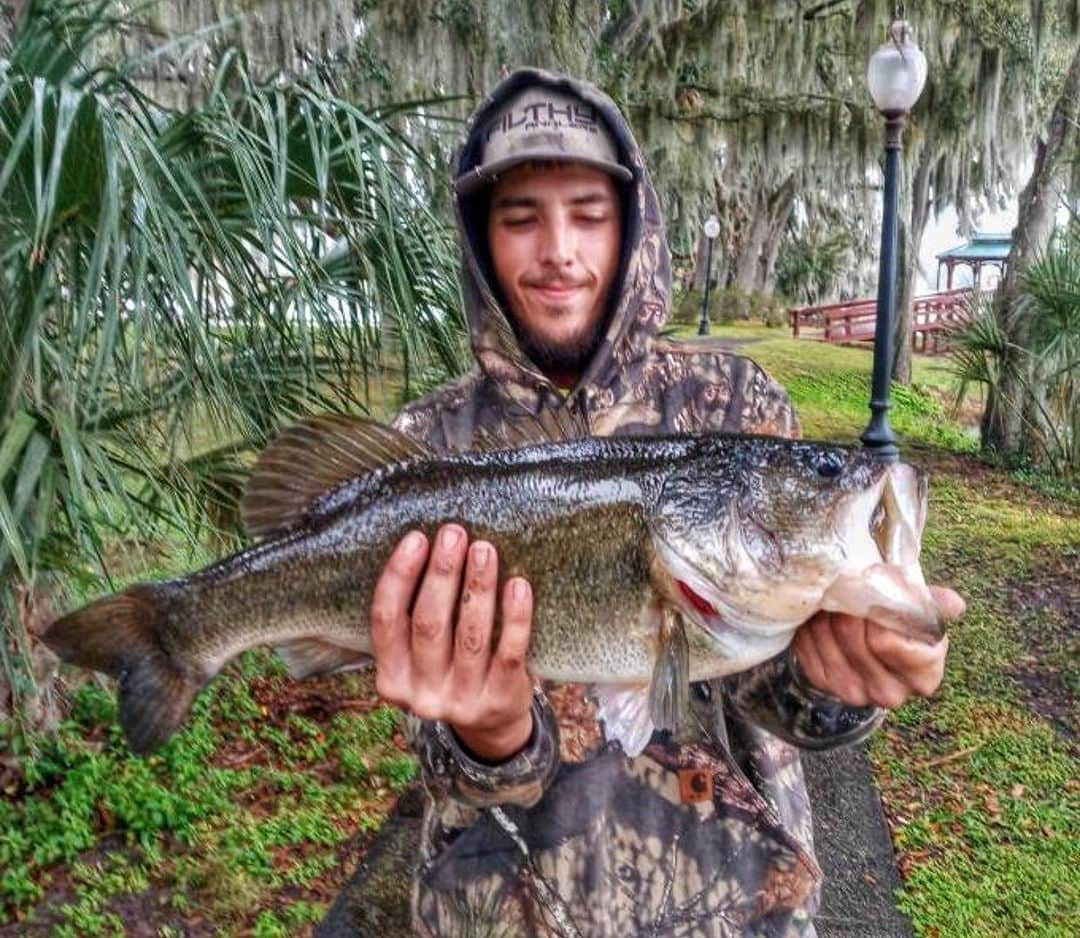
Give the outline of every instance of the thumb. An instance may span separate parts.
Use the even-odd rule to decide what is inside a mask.
[[[941,586],[929,586],[930,591],[943,617],[947,620],[953,620],[961,618],[966,613],[966,603],[960,595],[951,589]]]

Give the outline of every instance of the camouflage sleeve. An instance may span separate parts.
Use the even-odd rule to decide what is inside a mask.
[[[727,678],[724,682],[725,701],[728,709],[744,721],[761,727],[787,742],[802,748],[819,750],[859,742],[872,732],[883,720],[887,711],[874,707],[851,707],[839,700],[812,687],[803,674],[794,655],[790,650],[753,668]]]
[[[448,796],[468,806],[478,808],[509,804],[529,808],[539,801],[558,770],[560,745],[558,724],[545,695],[538,691],[533,699],[533,733],[525,748],[507,762],[494,764],[479,761],[462,746],[448,726],[440,722],[409,718],[408,736],[411,747],[418,757],[425,786],[434,795]]]

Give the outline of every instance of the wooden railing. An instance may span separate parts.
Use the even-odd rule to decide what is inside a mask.
[[[789,314],[793,336],[813,338],[836,344],[873,342],[876,320],[876,301],[872,299],[817,306],[793,308]],[[911,334],[913,350],[928,354],[938,354],[947,350],[948,333],[967,320],[969,312],[970,289],[959,289],[916,298],[913,305]]]

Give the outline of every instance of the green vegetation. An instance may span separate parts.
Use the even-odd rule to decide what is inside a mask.
[[[869,379],[872,361],[870,348],[853,348],[812,341],[792,341],[789,332],[754,324],[732,324],[712,328],[712,336],[733,341],[735,346],[748,342],[753,344],[737,350],[751,357],[787,388],[807,438],[856,440],[868,422]],[[915,362],[912,385],[894,388],[890,421],[901,441],[940,446],[963,452],[974,452],[978,445],[977,435],[950,416],[955,395],[955,382],[946,360],[921,358]],[[687,338],[696,334],[693,329],[681,329],[677,334]]]
[[[114,41],[116,35],[137,35],[153,4],[128,5],[110,0],[33,0],[10,47],[0,36],[0,471],[0,712],[11,711],[31,727],[51,721],[49,676],[31,656],[33,626],[90,572],[104,582],[116,574],[105,557],[112,543],[169,539],[194,543],[237,533],[236,499],[248,462],[281,425],[311,411],[362,411],[384,396],[384,377],[407,396],[463,369],[466,350],[452,229],[432,213],[428,166],[397,125],[422,107],[404,104],[374,112],[344,99],[315,74],[257,82],[241,54],[223,54],[191,80],[194,103],[166,108],[141,79],[158,54],[180,54],[207,37],[155,37],[165,48],[151,51]]]
[[[872,750],[906,881],[900,902],[921,933],[962,936],[1075,934],[1080,926],[1080,756],[1077,745],[1076,701],[1080,694],[1080,645],[1074,628],[1080,610],[1074,577],[1080,555],[1080,512],[1032,492],[969,461],[933,461],[937,477],[924,545],[928,575],[952,584],[968,600],[968,617],[952,630],[949,666],[943,689],[934,703],[905,707],[876,739]]]
[[[991,397],[1001,397],[999,410],[1014,411],[1017,422],[1013,432],[1020,442],[1010,455],[1022,453],[1029,463],[1042,465],[1059,476],[1080,478],[1080,216],[1074,216],[1071,223],[1058,232],[1046,251],[1032,261],[1019,278],[1019,292],[1011,304],[1002,305],[1000,297],[986,298],[976,306],[973,319],[959,335],[954,357],[956,370],[964,383],[984,385]]]
[[[142,760],[128,753],[116,724],[114,694],[89,681],[76,692],[70,717],[55,737],[36,739],[37,749],[26,755],[23,774],[0,804],[0,908],[3,918],[53,925],[57,936],[124,934],[123,921],[153,915],[157,924],[183,929],[195,917],[225,934],[249,928],[257,935],[285,935],[321,918],[343,880],[343,862],[377,829],[399,791],[413,779],[416,764],[403,750],[398,711],[379,706],[366,677],[350,676],[299,683],[291,681],[267,655],[253,653],[234,663],[196,704],[190,724],[156,755]]]

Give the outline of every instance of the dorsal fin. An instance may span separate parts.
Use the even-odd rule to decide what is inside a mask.
[[[515,449],[534,444],[575,440],[590,437],[591,433],[585,418],[578,413],[564,407],[557,410],[546,409],[535,415],[527,412],[516,413],[508,420],[495,427],[474,431],[472,450],[482,452]]]
[[[305,420],[288,428],[259,456],[241,501],[241,517],[247,534],[258,537],[277,536],[291,529],[304,519],[316,501],[343,483],[390,464],[431,455],[429,450],[405,434],[362,417],[328,415]]]

